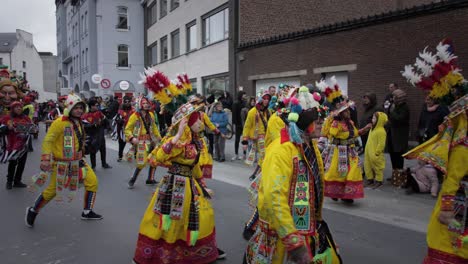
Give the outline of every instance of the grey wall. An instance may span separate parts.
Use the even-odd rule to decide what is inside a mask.
[[[54,93],[58,92],[57,91],[57,78],[58,74],[57,63],[57,56],[51,55],[49,56],[40,56],[42,60],[43,66],[43,87],[44,91]]]

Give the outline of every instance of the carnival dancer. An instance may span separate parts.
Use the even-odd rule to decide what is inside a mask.
[[[128,188],[133,189],[138,176],[141,171],[147,164],[148,155],[159,142],[161,138],[155,119],[154,115],[151,111],[151,105],[149,100],[144,97],[140,97],[137,101],[137,106],[136,111],[130,116],[124,131],[126,140],[132,145],[127,155],[127,160],[131,162],[135,159],[136,163],[136,167],[133,174],[128,183]],[[154,178],[156,166],[150,165],[146,182],[147,185],[154,185],[158,183]]]
[[[67,96],[60,96],[57,101],[57,105],[55,108],[55,104],[53,105],[54,109],[47,114],[47,120],[45,121],[46,127],[46,132],[47,132],[52,122],[57,119],[57,118],[63,114],[65,107],[65,105],[64,105],[67,98]]]
[[[190,103],[185,103],[175,111],[171,127],[168,132],[168,136],[163,139],[161,146],[152,151],[150,162],[156,164],[162,164],[168,167],[168,174],[163,177],[150,202],[141,223],[135,254],[133,261],[138,264],[150,264],[169,263],[174,264],[197,263],[202,264],[215,262],[218,258],[225,257],[225,253],[217,248],[215,233],[214,211],[208,199],[209,195],[197,181],[202,178],[202,172],[199,164],[200,152],[203,144],[198,136],[203,127],[201,116],[199,112],[201,106],[196,107]],[[167,104],[171,101],[166,87],[170,85],[167,78],[162,73],[147,69],[142,83],[153,92],[161,104]]]
[[[27,185],[22,182],[22,176],[25,166],[27,158],[27,153],[29,150],[29,143],[32,137],[31,136],[36,130],[35,126],[32,121],[27,115],[23,114],[23,104],[19,101],[14,101],[10,106],[11,111],[10,115],[3,117],[0,123],[8,127],[6,149],[8,154],[5,162],[9,161],[7,178],[6,189],[12,189],[12,187],[21,188],[27,187]]]
[[[425,264],[463,264],[468,263],[468,168],[468,140],[467,136],[468,122],[467,116],[468,110],[468,82],[463,77],[460,69],[456,64],[456,57],[453,53],[453,47],[450,40],[446,39],[437,46],[435,54],[425,49],[416,60],[416,69],[411,65],[406,66],[403,75],[413,85],[430,92],[428,95],[449,106],[450,112],[439,128],[439,133],[424,143],[403,155],[405,158],[422,160],[436,168],[443,174],[442,186],[429,223],[427,233],[428,252],[423,262]]]
[[[290,104],[291,113],[288,114],[288,124],[281,132],[280,138],[273,141],[268,148],[262,168],[258,200],[259,224],[255,233],[248,243],[244,258],[244,264],[269,264],[292,263],[304,264],[315,263],[341,263],[341,261],[329,229],[322,217],[323,189],[323,163],[316,142],[311,138],[314,131],[314,123],[318,118],[318,104],[308,90],[296,98],[292,98]]]
[[[356,138],[360,135],[351,118],[349,108],[354,102],[346,102],[334,76],[331,79],[331,86],[327,84],[324,80],[316,83],[316,86],[320,88],[324,93],[328,101],[334,108],[324,125],[323,131],[323,135],[328,138],[328,144],[322,154],[325,166],[325,188],[324,195],[335,200],[341,199],[345,202],[349,203],[353,203],[355,199],[364,198],[363,182],[361,166],[355,144]]]
[[[59,201],[63,199],[65,194],[70,202],[75,196],[81,182],[85,185],[84,206],[81,216],[81,220],[99,220],[103,217],[93,211],[94,204],[98,187],[98,183],[96,175],[84,159],[85,131],[80,118],[85,111],[86,105],[82,102],[80,97],[72,93],[68,95],[67,99],[65,103],[66,107],[63,116],[57,119],[52,123],[50,128],[43,141],[40,167],[43,172],[36,180],[36,185],[41,186],[47,181],[47,176],[50,176],[50,182],[43,192],[37,198],[33,206],[27,208],[25,219],[27,227],[33,227],[36,218],[42,208],[55,197]]]
[[[91,98],[88,102],[88,104],[90,111],[87,113],[83,114],[82,119],[83,124],[86,131],[86,154],[90,155],[91,166],[94,170],[96,166],[96,155],[99,150],[100,153],[102,168],[107,169],[113,168],[106,162],[106,154],[105,129],[107,120],[105,116],[99,109],[99,104],[95,98]]]
[[[128,96],[124,96],[123,98],[123,102],[114,120],[116,123],[116,135],[118,139],[119,148],[118,153],[118,162],[122,161],[123,155],[124,150],[126,145],[125,135],[124,131],[130,117],[134,112],[134,110],[132,107],[132,98]]]
[[[252,147],[247,157],[246,162],[249,165],[253,165],[256,156],[257,158],[257,165],[253,173],[250,177],[250,180],[253,180],[260,171],[260,167],[264,157],[265,153],[265,135],[267,128],[267,124],[270,117],[270,113],[268,109],[269,103],[271,99],[271,95],[266,90],[258,100],[256,106],[249,111],[244,125],[243,133],[243,137],[242,144],[244,145],[244,149],[248,145],[250,141]]]

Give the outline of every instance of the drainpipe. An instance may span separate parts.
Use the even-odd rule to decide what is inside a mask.
[[[12,54],[10,50],[9,54],[10,62],[10,70],[13,70],[12,57],[12,55],[10,54]]]

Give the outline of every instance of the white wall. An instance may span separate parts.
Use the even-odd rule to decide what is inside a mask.
[[[168,0],[168,14],[160,20],[160,4],[157,0],[157,22],[152,25],[147,31],[147,46],[150,47],[156,40],[158,46],[157,51],[158,62],[161,58],[161,51],[160,39],[167,35],[168,43],[168,61],[155,65],[154,68],[164,72],[170,79],[174,79],[178,73],[186,72],[190,78],[196,78],[198,92],[202,93],[202,86],[201,77],[229,72],[229,58],[228,41],[227,39],[218,43],[202,48],[202,21],[201,16],[228,2],[225,0],[205,0],[179,1],[180,6],[172,11],[170,11],[170,0]],[[186,25],[196,19],[197,29],[197,46],[198,50],[193,51],[187,54]],[[179,28],[180,36],[180,56],[171,60],[171,33]],[[155,1],[148,1],[147,5],[148,7]]]
[[[9,67],[10,63],[10,53],[0,53],[0,57],[1,59],[2,57],[3,65],[8,65]]]

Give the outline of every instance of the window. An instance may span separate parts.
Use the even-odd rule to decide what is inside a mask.
[[[117,66],[120,67],[129,67],[128,52],[128,46],[122,44],[118,46],[118,62]]]
[[[186,25],[187,39],[187,52],[189,52],[196,49],[197,47],[197,28],[196,21],[194,21]]]
[[[3,65],[3,58],[0,58],[0,65]]]
[[[228,38],[229,34],[229,13],[228,8],[224,8],[224,9],[216,13],[203,18],[203,46],[204,46],[223,40]]]
[[[87,35],[88,27],[87,29],[88,19],[88,14],[86,10],[85,14],[84,23],[84,33],[86,33]]]
[[[190,81],[192,85],[192,90],[196,92],[197,90],[197,79],[195,78],[191,79],[190,80]]]
[[[170,9],[171,11],[177,8],[178,6],[179,8],[179,0],[171,0],[170,5],[171,3],[171,9]]]
[[[229,77],[227,73],[224,74],[216,75],[205,77],[202,78],[203,84],[203,92],[205,95],[210,93],[214,91],[224,91],[228,90],[229,84]]]
[[[84,61],[84,58],[85,54],[84,53],[84,49],[82,52],[81,63],[82,70],[83,72],[83,68],[85,67]]]
[[[148,64],[153,65],[157,64],[157,60],[158,56],[157,51],[158,53],[157,46],[157,42],[156,42],[151,46],[149,48],[149,59],[150,59]]]
[[[79,33],[84,34],[85,29],[84,24],[84,15],[82,15],[81,18],[81,32]]]
[[[88,63],[88,48],[86,48],[85,53],[85,66],[88,67],[89,66]]]
[[[160,19],[161,19],[165,16],[167,15],[167,0],[160,0]]]
[[[177,30],[171,33],[171,56],[172,58],[176,57],[180,55],[180,34],[178,28]]]
[[[162,63],[168,59],[168,49],[167,36],[166,36],[160,39],[161,52],[159,53],[161,54],[161,58],[160,59]]]
[[[150,26],[157,22],[157,7],[156,2],[155,0],[149,8],[148,15],[148,21]]]
[[[127,8],[125,7],[118,7],[118,20],[117,29],[129,29],[128,25],[128,21]]]
[[[26,61],[22,61],[22,67],[25,68],[26,68]]]

